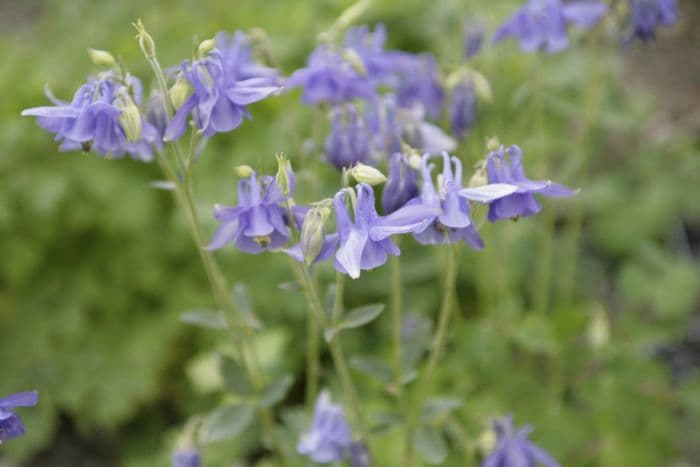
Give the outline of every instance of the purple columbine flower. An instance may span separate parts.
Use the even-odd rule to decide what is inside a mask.
[[[108,157],[120,157],[127,153],[136,160],[149,161],[153,159],[153,146],[159,144],[157,129],[142,117],[137,107],[142,101],[142,86],[138,79],[129,75],[122,79],[113,72],[106,72],[90,78],[77,90],[71,102],[63,101],[55,98],[47,88],[46,95],[55,105],[31,108],[22,111],[21,116],[35,116],[39,125],[46,130],[55,135],[55,140],[61,142],[59,147],[60,151],[91,150]],[[128,115],[130,120],[123,119]]]
[[[280,87],[273,84],[267,75],[239,80],[232,70],[231,59],[215,48],[206,58],[194,61],[185,61],[182,66],[182,73],[193,89],[192,93],[177,111],[165,131],[164,140],[171,141],[179,139],[184,133],[187,127],[188,116],[193,119],[196,126],[205,137],[212,137],[215,133],[232,131],[242,123],[244,117],[251,118],[246,106],[280,91]]]
[[[411,168],[406,160],[406,156],[400,153],[396,153],[391,156],[389,167],[389,175],[382,194],[382,207],[384,214],[390,214],[401,208],[409,201],[417,196],[419,192],[418,185],[418,177],[416,171]]]
[[[11,409],[18,407],[28,407],[35,406],[38,402],[38,391],[31,391],[14,394],[0,399],[0,444],[4,444],[7,440],[24,435],[25,429],[23,422],[19,416]]]
[[[476,104],[477,106],[476,96],[473,84],[471,80],[466,78],[459,81],[453,89],[450,97],[449,112],[450,122],[453,136],[459,139],[465,139],[472,127],[476,119]]]
[[[497,444],[493,452],[482,462],[481,467],[534,467],[538,466],[549,467],[559,467],[559,465],[553,457],[530,441],[527,436],[534,430],[531,426],[526,426],[516,431],[513,426],[512,416],[507,416],[494,422],[494,429],[497,435]]]
[[[401,252],[390,237],[395,234],[411,233],[424,228],[434,217],[436,213],[435,207],[418,204],[403,207],[386,216],[380,216],[376,213],[374,192],[368,184],[358,184],[354,213],[354,223],[351,219],[344,200],[351,189],[343,189],[334,196],[334,203],[340,244],[335,256],[334,267],[340,272],[347,274],[354,279],[358,279],[361,270],[370,270],[385,264],[389,255],[398,256]]]
[[[630,35],[630,39],[636,38],[644,41],[649,40],[654,38],[658,27],[665,27],[672,26],[678,20],[677,7],[677,0],[630,0],[630,26],[631,30]]]
[[[479,53],[483,45],[484,33],[484,25],[479,19],[471,19],[465,24],[464,31],[464,38],[463,42],[464,46],[464,57],[467,59],[471,59]]]
[[[561,0],[529,0],[511,18],[498,29],[493,38],[494,44],[508,37],[518,40],[523,51],[530,52],[541,50],[547,53],[556,53],[568,48],[569,44],[566,27],[569,22],[585,28],[589,28],[595,25],[607,11],[607,5],[596,1],[575,1],[563,4]]]
[[[201,461],[200,453],[196,450],[192,448],[185,449],[179,449],[174,452],[172,458],[172,467],[200,467]]]
[[[333,109],[332,114],[331,131],[325,142],[325,154],[328,161],[338,169],[347,168],[359,162],[367,162],[371,155],[372,149],[371,145],[372,135],[365,119],[359,114],[355,106],[350,104]]]
[[[310,105],[325,103],[332,103],[336,104],[349,101],[356,98],[369,99],[375,95],[375,84],[369,76],[365,65],[356,53],[343,56],[343,51],[326,44],[322,44],[317,47],[308,58],[306,66],[294,72],[288,79],[286,83],[287,88],[302,87],[304,91],[302,98],[303,102]]]
[[[555,197],[569,197],[577,192],[562,185],[549,181],[531,181],[526,177],[522,163],[522,151],[516,144],[507,149],[510,161],[506,160],[504,147],[502,146],[496,151],[492,152],[487,156],[486,167],[489,183],[503,183],[517,186],[515,193],[492,202],[489,207],[488,219],[492,222],[501,219],[513,219],[532,216],[541,210],[541,206],[535,198],[534,194]]]
[[[325,391],[320,393],[315,404],[312,424],[309,431],[304,434],[297,445],[297,450],[300,454],[308,456],[313,462],[322,463],[340,462],[345,458],[352,444],[352,440],[350,430],[345,418],[342,406],[332,403],[329,394]]]
[[[398,106],[402,108],[412,108],[419,105],[428,116],[435,119],[439,118],[441,113],[444,99],[444,91],[440,82],[439,69],[433,55],[429,54],[414,55],[407,53],[397,53],[395,64],[399,82],[396,91]]]
[[[253,51],[251,41],[247,35],[241,31],[235,31],[232,36],[221,30],[215,37],[216,48],[221,55],[222,64],[226,74],[238,81],[253,79],[267,79],[270,86],[274,86],[278,85],[279,71],[273,68],[265,66],[257,62],[253,58]]]
[[[423,158],[421,168],[423,183],[420,196],[408,203],[407,207],[421,205],[432,207],[437,213],[425,227],[416,231],[413,236],[420,244],[432,244],[455,243],[462,241],[476,249],[482,249],[484,244],[472,222],[470,215],[469,201],[488,203],[513,193],[518,187],[509,184],[499,183],[490,184],[474,188],[462,188],[462,165],[458,158],[450,156],[446,153],[442,153],[443,169],[442,176],[439,180],[440,184],[437,191],[432,180],[432,170],[435,165],[428,163],[432,156],[426,154]]]
[[[369,79],[377,83],[384,83],[391,84],[396,65],[395,58],[398,52],[386,51],[384,47],[387,35],[386,28],[383,24],[377,24],[373,32],[365,25],[352,28],[348,30],[345,36],[344,44],[345,48],[354,52],[361,60],[366,70]]]
[[[257,254],[267,250],[273,250],[278,249],[285,245],[289,239],[288,219],[285,210],[281,204],[286,200],[273,176],[265,176],[260,180],[254,171],[249,178],[240,180],[238,184],[238,206],[216,206],[214,216],[221,224],[207,248],[211,250],[219,249],[229,243],[233,243],[238,249],[247,253]]]

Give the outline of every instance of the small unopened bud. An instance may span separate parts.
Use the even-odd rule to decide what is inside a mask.
[[[331,212],[327,206],[317,205],[310,209],[306,215],[302,226],[300,244],[305,264],[309,266],[314,262],[322,250],[325,238],[325,224]]]
[[[471,178],[470,178],[468,186],[471,188],[476,188],[488,184],[488,178],[487,173],[483,165],[484,164],[479,164]]]
[[[173,106],[176,112],[184,103],[189,96],[191,92],[191,88],[187,80],[182,77],[179,77],[170,89],[168,93]]]
[[[116,97],[115,105],[122,111],[119,115],[119,122],[129,142],[136,142],[141,136],[142,128],[141,113],[131,97],[126,92],[122,92]]]
[[[251,176],[254,172],[254,170],[248,165],[236,165],[238,166],[234,166],[234,172],[238,177],[243,178],[247,178]]]
[[[211,38],[213,39],[208,39],[201,42],[198,47],[197,52],[200,58],[204,57],[215,48],[216,44],[216,43],[215,39]]]
[[[491,152],[497,151],[501,145],[498,137],[497,136],[493,136],[487,138],[486,146],[488,151]]]
[[[408,163],[410,167],[414,170],[420,170],[422,162],[422,160],[421,156],[417,153],[416,152],[412,152],[408,159]]]
[[[483,456],[487,456],[493,451],[496,446],[497,441],[497,437],[495,431],[490,428],[480,433],[477,443],[480,450]]]
[[[487,78],[482,74],[471,69],[470,76],[471,80],[473,84],[476,94],[480,97],[488,101],[492,100],[493,96],[491,87],[489,82]]]
[[[93,63],[98,66],[110,68],[116,65],[116,61],[112,54],[106,51],[96,49],[88,48],[87,51],[90,58]]]
[[[290,161],[287,158],[285,154],[279,153],[276,157],[278,164],[278,168],[276,178],[277,183],[282,193],[285,197],[289,196],[294,190],[294,174],[292,170]]]
[[[156,55],[156,51],[155,44],[150,34],[146,31],[145,27],[140,19],[139,19],[133,24],[137,31],[137,36],[139,43],[141,49],[147,59],[150,60],[154,59]]]
[[[353,177],[358,183],[365,183],[372,186],[384,183],[387,179],[385,175],[375,168],[361,163],[358,163],[348,171],[349,175]]]
[[[592,315],[588,327],[587,334],[589,345],[594,349],[599,349],[605,346],[609,342],[610,328],[608,318],[604,309],[598,304],[592,313]]]
[[[361,58],[354,50],[350,49],[343,49],[343,59],[350,63],[355,70],[358,74],[363,76],[367,74],[367,70]]]

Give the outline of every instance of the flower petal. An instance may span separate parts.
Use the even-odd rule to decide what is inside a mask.
[[[494,183],[474,188],[464,188],[459,191],[459,194],[466,199],[483,203],[487,203],[509,195],[515,192],[518,187],[510,184]]]
[[[335,255],[337,262],[351,278],[356,279],[360,276],[362,254],[369,237],[367,231],[362,229],[352,228],[348,233],[347,237],[338,250]]]
[[[4,398],[0,399],[0,409],[8,409],[21,406],[26,407],[35,406],[38,402],[38,391],[29,391],[27,392],[22,392],[11,395]]]

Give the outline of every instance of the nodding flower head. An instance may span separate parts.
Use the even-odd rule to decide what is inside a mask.
[[[361,270],[370,270],[385,264],[389,255],[398,256],[401,252],[391,238],[392,235],[414,232],[425,227],[435,215],[434,207],[424,205],[419,203],[401,208],[386,216],[380,216],[376,213],[374,192],[370,186],[362,183],[357,186],[357,196],[349,187],[340,191],[334,196],[334,202],[339,240],[339,247],[336,253],[334,267],[340,272],[347,274],[354,279],[359,278]],[[348,196],[354,203],[354,221],[345,203]]]
[[[171,463],[172,467],[200,467],[201,463],[201,457],[199,451],[193,448],[187,448],[183,449],[177,449],[173,454]]]
[[[470,79],[465,78],[459,81],[452,90],[450,98],[449,111],[450,122],[453,136],[460,139],[466,138],[474,124],[476,117],[476,104],[477,104],[475,91],[473,83]]]
[[[265,66],[254,59],[252,41],[250,37],[241,31],[235,31],[231,36],[222,30],[215,37],[215,41],[216,47],[221,55],[222,63],[225,70],[228,75],[239,81],[251,79],[267,79],[270,85],[277,85],[279,80],[279,73],[276,69]]]
[[[188,119],[192,118],[196,127],[204,136],[209,137],[217,133],[230,131],[238,127],[242,122],[244,117],[251,118],[246,106],[278,92],[281,88],[273,83],[268,75],[240,79],[241,74],[233,60],[218,49],[214,49],[207,57],[194,61],[185,61],[180,72],[192,88],[192,92],[175,114],[165,131],[164,139],[169,142],[179,139],[185,132]]]
[[[384,48],[387,34],[386,27],[382,24],[377,24],[372,32],[367,25],[350,28],[345,35],[344,46],[346,50],[350,50],[359,57],[366,72],[370,80],[376,83],[391,83],[395,69],[395,52],[387,51]]]
[[[389,176],[382,195],[382,209],[385,214],[390,214],[402,207],[409,201],[417,196],[419,192],[418,187],[418,179],[417,172],[409,166],[406,156],[400,153],[396,153],[391,156],[389,171]]]
[[[565,197],[573,195],[577,192],[562,185],[549,181],[532,181],[526,177],[522,163],[522,151],[518,146],[514,145],[505,150],[502,145],[497,151],[492,152],[487,156],[486,167],[489,183],[501,183],[513,185],[517,188],[515,192],[507,196],[492,202],[489,207],[488,219],[493,222],[500,219],[527,217],[534,215],[541,210],[541,206],[535,198],[535,194],[553,197]],[[505,157],[507,151],[509,160]]]
[[[340,462],[347,456],[353,442],[348,424],[345,418],[342,406],[332,403],[329,394],[324,391],[318,396],[314,409],[312,424],[308,432],[304,434],[297,445],[297,450],[300,454],[308,456],[313,462],[322,463]]]
[[[268,250],[278,249],[285,245],[289,239],[289,224],[297,219],[288,219],[287,212],[282,205],[285,201],[285,197],[282,193],[274,177],[264,175],[260,180],[254,171],[250,177],[239,181],[238,188],[238,206],[216,206],[214,216],[221,224],[209,244],[208,249],[212,250],[220,248],[232,242],[238,249],[247,253],[256,254]]]
[[[498,29],[493,38],[493,42],[498,42],[506,38],[511,37],[519,41],[520,47],[523,51],[528,52],[542,51],[548,53],[556,53],[568,48],[569,44],[566,28],[568,22],[573,23],[585,28],[589,28],[595,25],[607,11],[607,6],[603,3],[594,0],[563,3],[559,0],[528,0],[511,18]]]
[[[465,58],[470,59],[477,55],[480,51],[482,47],[484,38],[484,25],[479,19],[472,19],[467,21],[464,27],[463,44],[463,52]]]
[[[517,187],[507,184],[490,184],[472,188],[462,188],[462,165],[458,158],[450,156],[446,153],[442,153],[443,169],[442,174],[438,178],[438,185],[437,190],[433,183],[432,172],[434,165],[427,162],[434,156],[426,155],[422,159],[421,170],[423,181],[420,197],[410,202],[407,207],[419,203],[431,207],[438,212],[426,227],[414,233],[414,237],[421,244],[435,244],[464,242],[476,249],[483,249],[483,243],[470,217],[469,201],[488,203],[513,193]]]
[[[397,102],[400,108],[411,108],[418,106],[430,117],[436,119],[440,116],[444,99],[444,92],[440,79],[439,69],[433,55],[429,54],[415,55],[398,51],[395,60],[395,67],[398,78],[397,97]]]
[[[630,0],[630,28],[629,39],[639,39],[643,41],[649,40],[655,38],[657,28],[671,26],[676,23],[678,18],[677,9],[677,0]]]
[[[0,444],[4,444],[7,440],[24,435],[25,429],[23,422],[19,416],[12,410],[18,407],[26,407],[35,406],[38,402],[38,393],[34,391],[14,394],[0,399]]]
[[[335,108],[332,113],[331,131],[325,142],[325,154],[329,162],[339,169],[350,167],[360,162],[367,162],[371,156],[372,150],[371,140],[372,135],[365,119],[361,116],[353,104],[341,107]]]
[[[494,421],[494,427],[497,437],[497,443],[495,448],[491,454],[483,461],[481,467],[535,467],[539,466],[548,467],[559,467],[559,465],[553,457],[537,446],[528,439],[528,435],[532,432],[532,427],[526,426],[516,431],[513,425],[512,416],[507,416]]]
[[[153,146],[159,144],[157,130],[142,117],[137,106],[142,101],[142,86],[138,79],[129,75],[121,77],[114,72],[108,71],[91,78],[77,90],[71,102],[57,100],[47,89],[47,96],[55,106],[36,107],[24,110],[22,116],[35,116],[40,126],[56,136],[56,140],[61,142],[60,149],[64,151],[82,150],[86,152],[92,151],[105,156],[120,157],[127,153],[135,159],[146,161],[153,160]]]
[[[322,44],[317,47],[308,58],[306,66],[293,73],[285,83],[288,88],[303,87],[303,102],[310,105],[325,103],[332,103],[336,104],[349,101],[356,98],[370,99],[375,95],[375,84],[368,76],[360,58],[355,54],[343,54],[342,51],[327,44]]]

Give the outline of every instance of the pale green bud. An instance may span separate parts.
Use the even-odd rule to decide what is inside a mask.
[[[594,309],[587,330],[587,334],[589,345],[594,349],[600,349],[608,344],[610,335],[610,327],[608,318],[606,312],[599,303]]]
[[[491,101],[493,96],[491,87],[489,82],[485,76],[477,71],[471,70],[470,73],[470,77],[477,95],[488,101]]]
[[[488,184],[488,178],[487,173],[483,165],[484,164],[479,164],[471,178],[470,178],[468,186],[471,188],[476,188]]]
[[[373,186],[386,182],[387,179],[385,175],[375,168],[361,163],[358,163],[348,171],[349,175],[353,177],[358,182],[367,184]]]
[[[150,34],[146,31],[145,27],[140,19],[139,19],[133,24],[137,31],[137,36],[139,43],[139,45],[146,58],[149,60],[153,60],[156,55],[156,49],[155,44]]]
[[[312,265],[314,261],[318,256],[322,250],[325,238],[325,224],[331,212],[330,207],[323,205],[317,205],[310,209],[306,215],[302,226],[300,244],[305,264],[308,266]]]
[[[501,145],[498,137],[494,136],[487,138],[486,146],[488,151],[491,152],[497,151],[500,147]]]
[[[247,178],[251,176],[254,172],[254,170],[248,165],[237,165],[239,166],[234,166],[234,172],[238,177],[243,178]]]
[[[497,440],[496,434],[493,429],[489,428],[480,434],[477,442],[480,450],[483,456],[487,456],[493,451],[496,446]]]
[[[93,63],[98,66],[103,67],[110,68],[116,65],[116,61],[112,54],[106,51],[96,49],[88,48],[87,51],[90,58]]]
[[[142,127],[141,113],[129,94],[125,92],[121,92],[117,97],[114,104],[121,110],[119,117],[119,122],[129,142],[135,142],[141,137]]]
[[[215,39],[211,38],[213,39],[208,39],[203,41],[199,44],[197,52],[199,56],[199,57],[203,58],[204,57],[215,48],[216,44]]]
[[[191,93],[191,89],[190,85],[187,80],[180,76],[173,85],[168,91],[173,107],[176,112],[184,103]]]
[[[412,169],[417,171],[421,169],[422,162],[422,158],[421,157],[416,151],[412,152],[408,159],[408,164]]]
[[[289,196],[293,188],[293,174],[291,164],[284,153],[278,153],[276,157],[278,164],[278,170],[276,176],[277,183],[281,191],[284,196]]]
[[[367,74],[367,70],[361,58],[354,50],[350,49],[343,49],[343,59],[350,63],[353,67],[357,73],[363,76]]]

